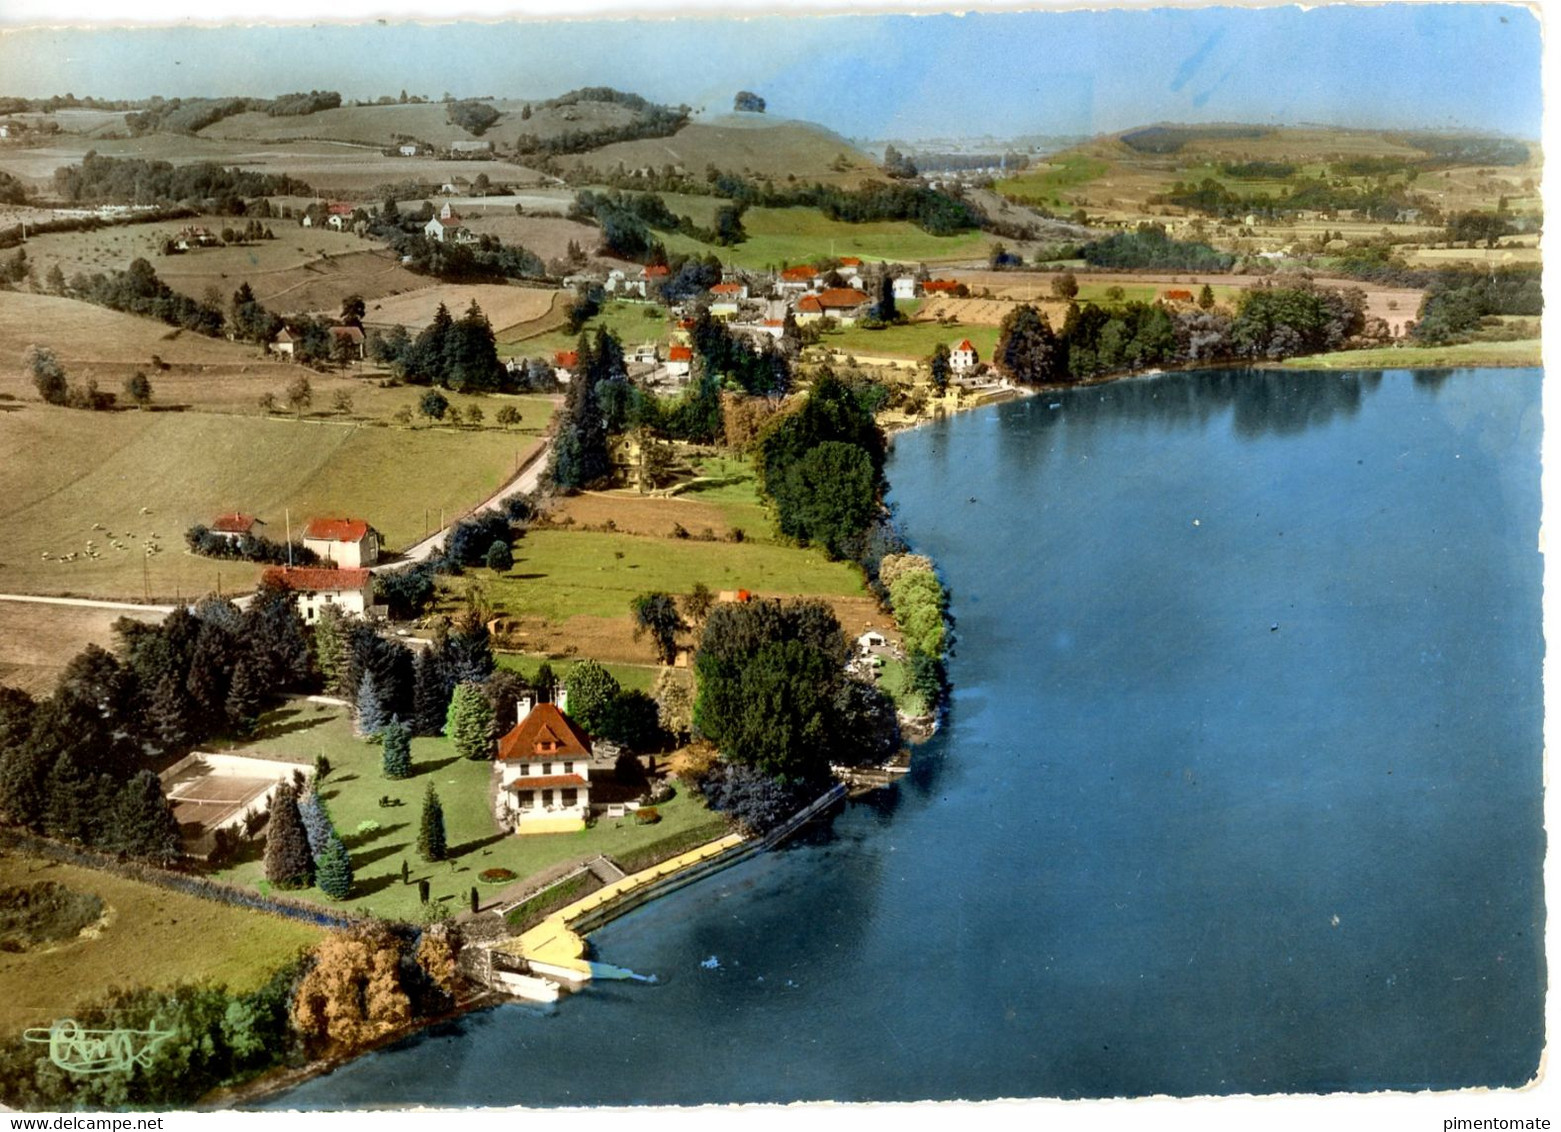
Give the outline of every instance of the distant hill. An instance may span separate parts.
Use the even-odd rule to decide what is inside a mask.
[[[567,164],[585,165],[608,173],[620,165],[629,170],[648,167],[658,170],[669,164],[698,175],[710,166],[783,181],[791,174],[799,181],[854,185],[878,176],[877,162],[838,134],[804,121],[736,114],[707,116],[690,123],[672,136],[619,143],[565,159]]]
[[[1542,157],[1538,144],[1471,132],[1408,131],[1312,126],[1287,127],[1234,123],[1198,124],[1159,123],[1097,138],[1049,156],[1020,175],[999,182],[998,190],[1012,199],[1058,211],[1081,208],[1090,213],[1122,216],[1145,210],[1152,198],[1168,193],[1174,183],[1197,184],[1211,178],[1233,192],[1280,196],[1295,189],[1301,181],[1378,179],[1423,193],[1433,189],[1437,205],[1446,208],[1493,208],[1505,194],[1512,209],[1539,208],[1535,189]]]

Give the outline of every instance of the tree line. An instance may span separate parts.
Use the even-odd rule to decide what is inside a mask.
[[[54,188],[62,199],[75,203],[108,202],[159,204],[214,199],[219,202],[218,211],[243,215],[245,198],[273,196],[316,196],[314,191],[307,183],[284,174],[264,173],[207,162],[176,166],[169,162],[134,158],[111,158],[89,151],[78,165],[59,167],[53,175]]]

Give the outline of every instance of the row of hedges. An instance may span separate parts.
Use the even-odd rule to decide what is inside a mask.
[[[690,850],[718,839],[731,831],[725,820],[717,818],[639,847],[614,855],[611,859],[626,875],[643,871]]]
[[[539,923],[549,915],[602,887],[602,881],[588,870],[582,870],[542,890],[516,906],[505,914],[505,920],[511,931],[517,933],[525,931]]]

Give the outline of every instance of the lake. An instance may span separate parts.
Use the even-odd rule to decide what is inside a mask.
[[[472,1015],[308,1083],[270,1103],[276,1108],[429,1104],[548,1105],[1216,1094],[1520,1085],[1535,1075],[1544,1039],[1540,481],[1540,370],[1467,370],[1411,373],[1207,372],[1161,376],[1031,398],[949,418],[896,439],[888,476],[906,535],[943,568],[957,618],[951,714],[897,788],[842,812],[829,827],[624,917],[592,936],[598,956],[660,982],[596,984],[549,1016],[517,1005]]]

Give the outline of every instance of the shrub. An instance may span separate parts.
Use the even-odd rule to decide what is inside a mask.
[[[491,884],[501,884],[517,879],[518,874],[507,868],[497,867],[485,870],[479,873],[479,880],[484,883]]]
[[[643,825],[655,824],[661,820],[661,816],[658,810],[653,807],[642,807],[634,812],[635,823]]]

